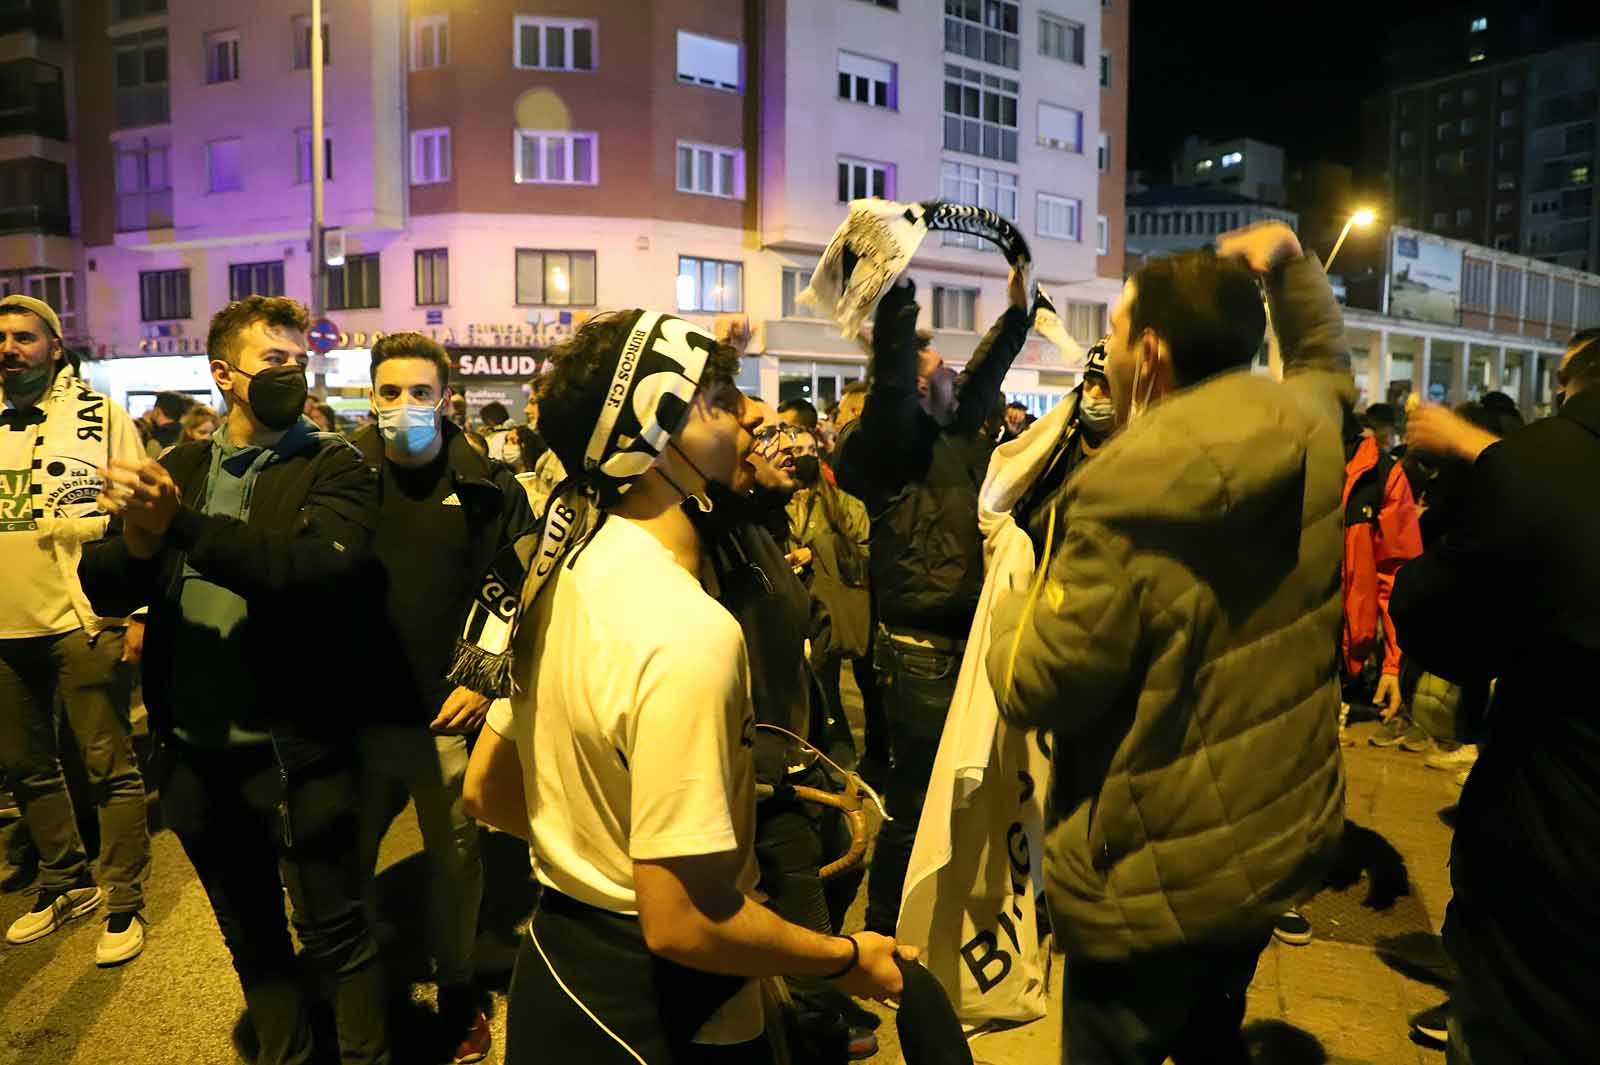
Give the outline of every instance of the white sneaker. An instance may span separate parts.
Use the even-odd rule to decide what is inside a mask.
[[[49,935],[71,920],[91,912],[103,901],[104,893],[97,885],[70,889],[60,893],[41,891],[33,909],[16,920],[7,931],[6,940],[11,945],[25,944]]]
[[[1470,768],[1477,761],[1479,754],[1477,746],[1472,744],[1463,744],[1453,750],[1439,750],[1424,759],[1425,765],[1431,768],[1452,772]]]
[[[140,955],[144,945],[144,920],[140,914],[124,912],[110,915],[96,948],[96,964],[103,967],[120,964]]]

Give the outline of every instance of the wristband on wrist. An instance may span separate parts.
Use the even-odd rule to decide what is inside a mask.
[[[851,957],[848,963],[836,972],[828,974],[825,978],[831,980],[842,978],[847,975],[859,964],[860,956],[859,943],[851,936],[836,936],[832,938],[843,939],[851,945],[852,951]]]

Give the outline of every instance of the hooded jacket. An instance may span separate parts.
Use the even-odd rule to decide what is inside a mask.
[[[1343,503],[1345,526],[1343,579],[1344,619],[1341,647],[1344,668],[1349,676],[1358,676],[1376,648],[1381,616],[1383,637],[1383,674],[1399,675],[1401,651],[1388,610],[1395,577],[1402,564],[1422,553],[1421,529],[1409,482],[1399,463],[1382,457],[1370,432],[1361,434],[1346,465]]]
[[[996,608],[988,667],[1001,713],[1014,722],[1054,730],[1054,781],[1044,870],[1054,929],[1069,952],[1108,961],[1181,945],[1239,942],[1265,934],[1275,917],[1316,887],[1342,831],[1344,777],[1337,739],[1339,687],[1334,651],[1339,634],[1343,464],[1341,409],[1353,395],[1340,313],[1319,264],[1307,256],[1279,266],[1267,280],[1287,366],[1284,382],[1243,369],[1212,376],[1163,400],[1108,443],[1068,484],[1055,552],[1034,595],[1013,593]]]

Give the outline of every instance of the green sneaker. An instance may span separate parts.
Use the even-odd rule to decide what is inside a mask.
[[[1424,753],[1436,751],[1437,746],[1432,737],[1419,726],[1413,723],[1405,733],[1400,743],[1401,750],[1413,753]]]
[[[1368,743],[1374,747],[1385,748],[1396,746],[1402,742],[1409,730],[1413,727],[1410,721],[1402,715],[1397,713],[1390,718],[1380,729],[1369,738]]]

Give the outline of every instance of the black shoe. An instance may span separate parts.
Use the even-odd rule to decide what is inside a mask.
[[[1299,911],[1291,909],[1275,920],[1274,934],[1279,940],[1287,944],[1296,946],[1309,944],[1312,939],[1312,925]]]
[[[1411,1017],[1409,1023],[1413,1034],[1420,1040],[1437,1047],[1443,1048],[1448,1043],[1448,1021],[1450,1014],[1450,1004],[1448,1000],[1439,1005],[1420,1012]]]

